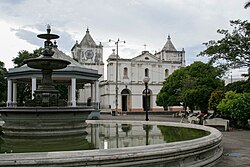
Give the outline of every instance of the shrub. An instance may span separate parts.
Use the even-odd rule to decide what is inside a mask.
[[[222,100],[217,107],[218,110],[222,112],[225,116],[229,118],[233,126],[237,127],[238,128],[249,128],[248,121],[249,118],[250,120],[250,93],[243,93],[239,94],[232,91],[226,92],[225,99]]]

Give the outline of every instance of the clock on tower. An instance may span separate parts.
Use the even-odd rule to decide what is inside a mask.
[[[85,54],[86,59],[92,59],[94,55],[93,51],[91,50],[87,50],[86,49]]]

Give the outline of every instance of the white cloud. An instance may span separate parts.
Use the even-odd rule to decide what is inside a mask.
[[[203,48],[202,43],[214,39],[222,38],[215,31],[221,28],[230,29],[229,20],[236,19],[244,20],[249,19],[250,11],[243,8],[246,1],[226,0],[154,0],[107,0],[103,1],[95,0],[73,0],[69,1],[53,0],[42,0],[38,1],[30,0],[14,0],[16,1],[0,0],[1,46],[1,61],[5,62],[7,67],[13,66],[10,60],[15,56],[17,52],[24,49],[26,50],[35,49],[43,45],[41,41],[35,37],[30,36],[44,32],[46,23],[52,24],[52,31],[62,37],[58,41],[59,48],[68,53],[76,40],[80,41],[84,35],[87,27],[89,27],[92,36],[97,42],[101,42],[105,45],[104,62],[112,52],[112,45],[106,44],[109,39],[115,39],[119,38],[127,42],[120,50],[120,56],[126,58],[136,56],[144,49],[143,45],[147,44],[147,50],[153,53],[155,50],[159,51],[166,42],[168,34],[170,34],[172,41],[178,50],[185,49],[186,53],[186,62],[189,64],[197,60],[205,61],[204,59],[195,57]],[[10,31],[11,28],[16,31]]]
[[[21,39],[16,36],[14,31],[12,31],[10,27],[16,26],[14,25],[9,25],[8,23],[1,21],[0,20],[0,25],[1,29],[0,34],[1,38],[0,39],[0,48],[1,58],[0,60],[5,63],[5,67],[8,68],[14,67],[13,66],[12,59],[17,56],[17,53],[22,50],[26,50],[31,51],[38,47],[26,42],[26,41]]]

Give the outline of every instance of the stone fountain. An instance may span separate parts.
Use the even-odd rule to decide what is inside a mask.
[[[32,137],[47,136],[59,136],[84,134],[84,128],[87,126],[85,121],[90,113],[95,109],[91,106],[78,106],[74,107],[70,106],[66,106],[66,103],[59,99],[60,94],[53,84],[52,76],[53,70],[57,70],[65,68],[71,63],[67,60],[57,59],[52,57],[54,53],[52,49],[53,44],[51,40],[60,38],[55,34],[51,34],[51,28],[48,24],[46,34],[41,34],[37,35],[38,38],[45,39],[43,51],[43,55],[37,58],[32,58],[25,61],[28,67],[36,69],[40,69],[42,72],[42,76],[41,83],[38,87],[34,94],[34,99],[29,101],[26,105],[26,107],[7,107],[0,110],[2,117],[5,123],[2,128],[5,136]]]
[[[55,34],[51,34],[51,29],[49,25],[47,27],[47,33],[45,34],[41,34],[37,35],[37,37],[43,39],[47,39],[44,43],[43,56],[39,58],[34,58],[26,60],[24,63],[26,63],[28,67],[36,69],[41,69],[42,71],[42,78],[41,83],[38,87],[38,90],[35,91],[35,98],[29,105],[41,106],[45,107],[54,106],[61,106],[64,104],[60,104],[58,100],[59,98],[59,91],[54,88],[52,77],[52,71],[55,70],[66,68],[70,63],[69,61],[60,59],[56,59],[52,57],[54,53],[52,49],[53,45],[53,44],[50,40],[59,38],[59,36]]]

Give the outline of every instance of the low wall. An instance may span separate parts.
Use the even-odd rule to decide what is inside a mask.
[[[21,153],[1,154],[0,159],[0,166],[32,166],[36,165],[43,166],[90,166],[88,167],[101,166],[107,167],[114,166],[147,166],[158,167],[166,166],[177,167],[183,166],[187,167],[190,166],[194,167],[207,166],[213,166],[221,156],[223,152],[223,150],[220,144],[222,139],[222,134],[216,129],[209,127],[191,124],[185,124],[169,122],[157,122],[135,121],[122,121],[125,124],[148,124],[172,126],[185,127],[200,129],[210,132],[210,135],[197,139],[186,141],[152,145],[144,146],[122,148],[102,150],[71,151],[55,152],[27,153]],[[117,121],[94,120],[90,120],[91,123],[114,123]],[[121,123],[120,119],[118,123]]]

